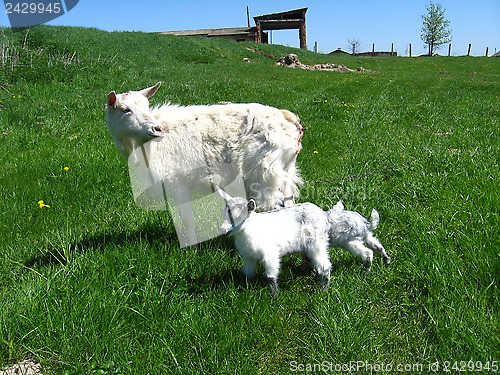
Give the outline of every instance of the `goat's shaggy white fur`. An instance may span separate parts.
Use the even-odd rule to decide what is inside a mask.
[[[246,195],[257,202],[259,209],[264,211],[272,209],[281,196],[298,196],[301,182],[296,165],[296,157],[301,148],[301,139],[303,132],[299,117],[292,112],[254,103],[199,106],[179,106],[166,104],[150,109],[148,99],[156,92],[161,83],[143,90],[117,94],[113,91],[108,94],[106,110],[107,125],[113,139],[124,157],[129,158],[129,165],[139,164],[134,151],[140,148],[147,157],[147,166],[150,179],[156,183],[162,183],[170,190],[175,204],[190,202],[194,192],[211,193],[213,184],[224,186],[238,178],[243,179]],[[187,242],[196,243],[196,239],[192,238]],[[188,222],[184,225],[194,225]]]
[[[331,266],[328,251],[328,232],[330,225],[324,211],[312,203],[299,204],[268,212],[255,212],[254,208],[255,202],[241,197],[232,197],[219,189],[219,194],[226,200],[225,220],[221,228],[221,234],[232,234],[235,238],[235,246],[244,263],[243,268],[243,273],[250,278],[254,276],[258,261],[263,264],[271,293],[278,294],[278,286],[277,282],[280,269],[281,258],[286,255],[299,252],[306,256],[312,263],[321,279],[322,290],[329,285]]]
[[[356,212],[345,210],[342,201],[339,201],[334,207],[327,212],[328,221],[330,222],[329,237],[329,242],[331,247],[340,247],[361,258],[366,271],[370,271],[373,258],[373,250],[380,254],[385,264],[390,264],[391,259],[378,239],[373,235],[373,231],[378,226],[379,220],[379,213],[374,209],[372,210],[370,222]],[[369,247],[365,246],[366,243]]]

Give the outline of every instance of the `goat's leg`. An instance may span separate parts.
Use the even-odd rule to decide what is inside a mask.
[[[244,260],[243,269],[244,270],[242,270],[244,274],[248,279],[252,279],[255,275],[255,272],[257,264],[255,260],[249,258],[245,258]]]
[[[278,288],[278,277],[279,273],[280,261],[279,257],[266,257],[262,260],[265,270],[265,275],[268,282],[269,287],[270,291],[273,296],[277,295],[279,291]]]
[[[311,261],[314,265],[318,275],[320,278],[321,290],[325,290],[329,285],[330,281],[331,265],[328,252],[327,247],[316,250],[315,254],[310,254]]]
[[[352,241],[345,244],[345,249],[351,253],[361,258],[366,272],[371,272],[371,266],[373,258],[373,251],[367,247],[360,241]]]
[[[381,256],[383,261],[385,265],[389,265],[391,263],[391,259],[386,252],[384,248],[378,239],[371,233],[369,233],[366,239],[367,244]]]
[[[271,295],[276,296],[280,293],[279,292],[277,280],[276,278],[267,278],[270,291]]]
[[[287,172],[287,177],[284,185],[282,191],[284,198],[283,202],[285,207],[293,206],[296,198],[297,198],[298,192],[297,182],[299,179],[297,176],[297,170],[294,162],[295,158],[294,156],[293,162],[289,163],[286,168]]]

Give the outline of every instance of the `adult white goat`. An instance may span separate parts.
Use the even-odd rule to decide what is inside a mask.
[[[180,106],[168,104],[150,108],[148,99],[155,94],[161,83],[139,91],[117,94],[113,91],[108,94],[106,110],[107,126],[118,148],[131,165],[144,163],[152,186],[161,184],[164,197],[172,198],[174,205],[183,206],[183,224],[190,234],[183,245],[191,245],[199,242],[194,234],[190,204],[195,193],[212,193],[214,184],[224,186],[239,178],[243,181],[245,193],[248,198],[254,199],[260,212],[273,209],[281,197],[297,197],[301,181],[296,165],[296,157],[301,148],[301,139],[303,132],[299,117],[292,112],[254,103],[198,106]]]

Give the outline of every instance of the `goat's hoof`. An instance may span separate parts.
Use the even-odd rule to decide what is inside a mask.
[[[389,256],[385,258],[383,258],[384,265],[385,264],[386,266],[392,263],[390,262],[392,261],[390,257]]]
[[[321,283],[321,287],[320,288],[321,292],[325,292],[328,288],[328,287],[330,283],[328,282],[330,281]]]
[[[277,279],[273,278],[268,278],[269,288],[270,292],[272,296],[277,296],[279,293],[278,285],[277,283]]]

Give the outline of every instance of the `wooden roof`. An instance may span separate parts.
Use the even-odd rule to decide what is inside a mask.
[[[308,9],[308,7],[284,12],[263,15],[254,17],[255,24],[260,24],[263,30],[284,29],[290,29],[299,28],[301,24],[305,23],[305,15]]]
[[[162,34],[182,36],[197,36],[212,37],[235,36],[240,35],[244,36],[256,32],[255,27],[240,27],[236,28],[223,28],[207,29],[189,30],[169,31],[160,33]]]

